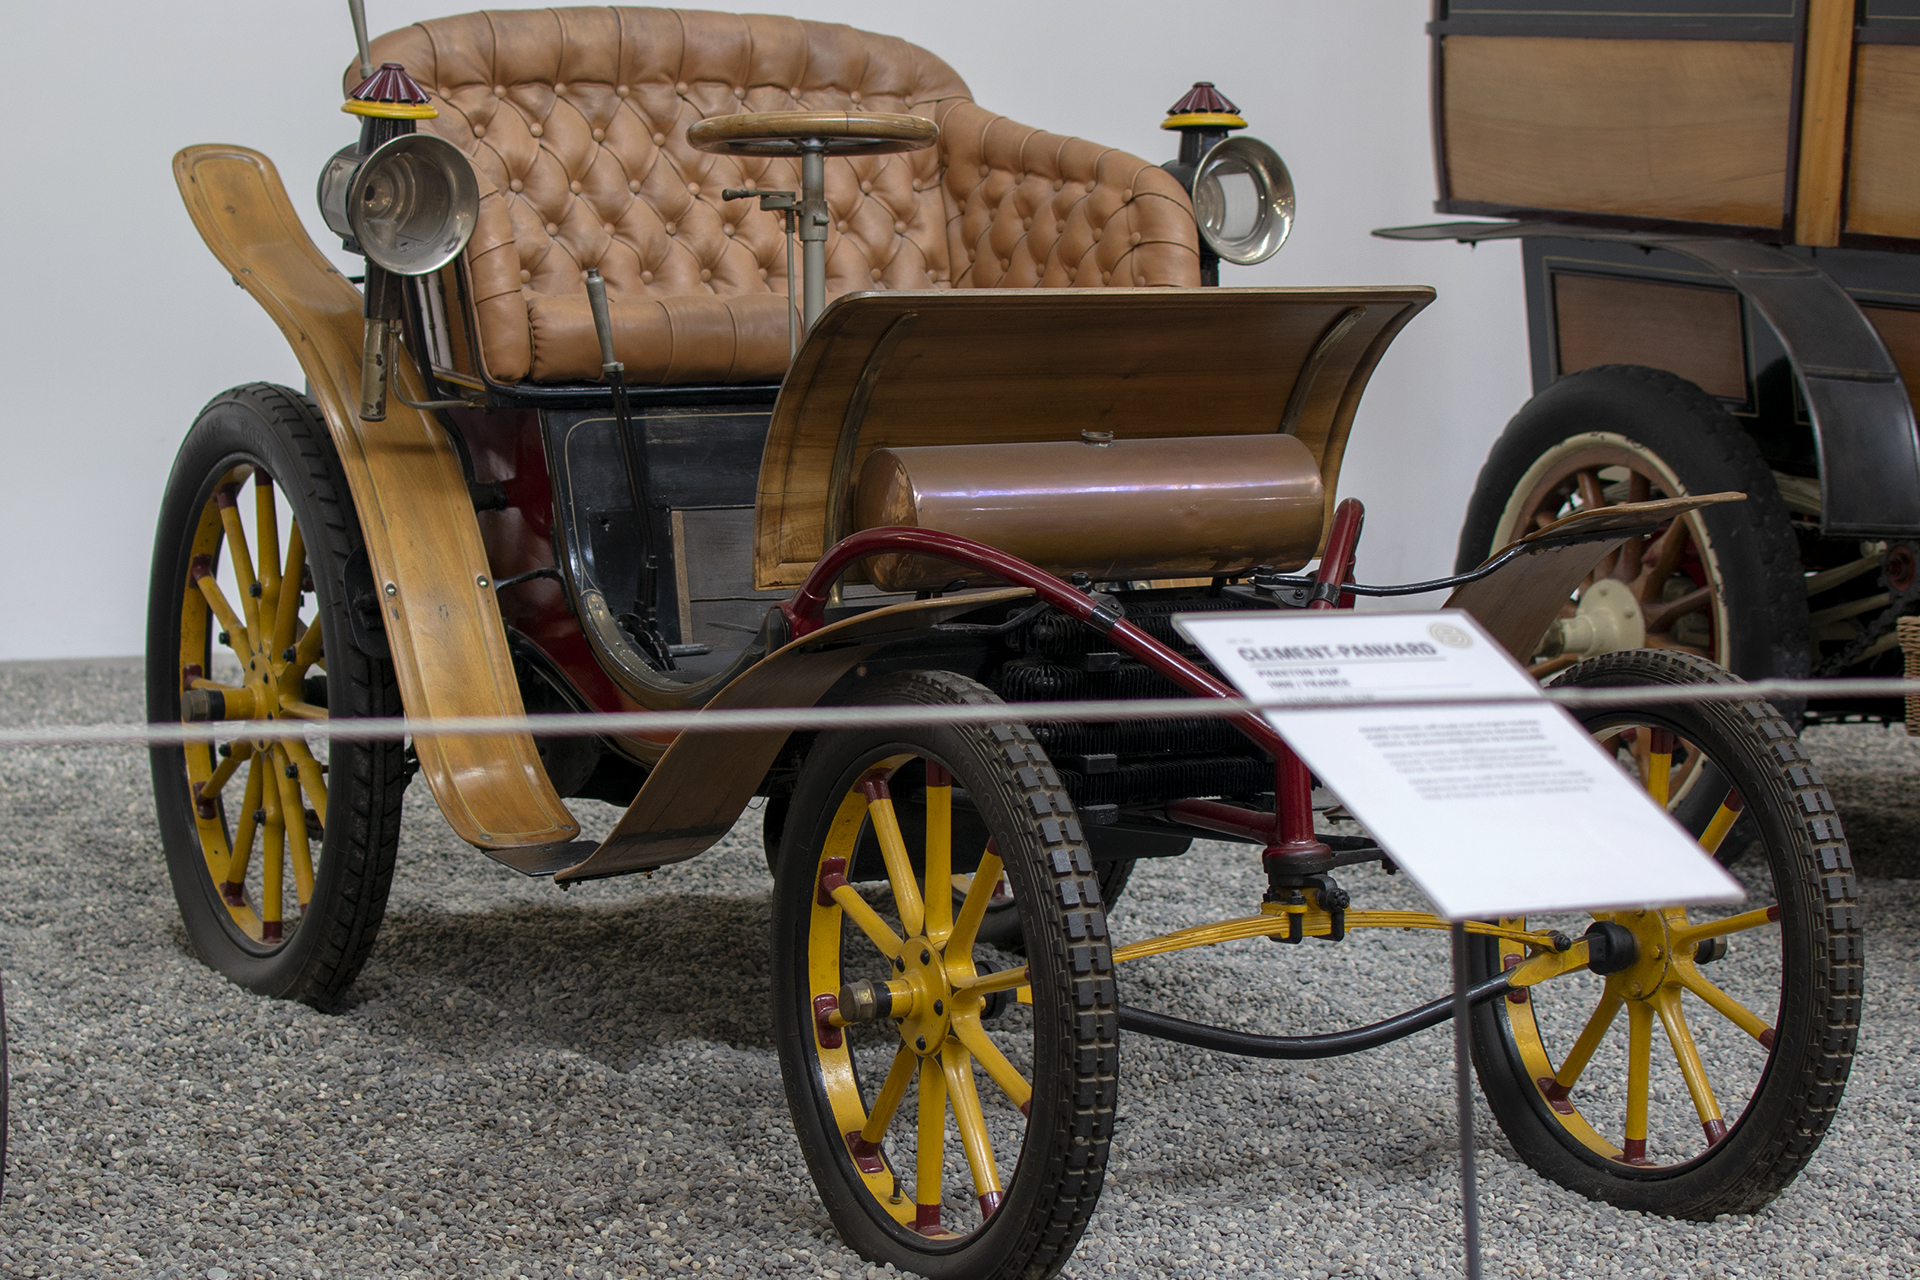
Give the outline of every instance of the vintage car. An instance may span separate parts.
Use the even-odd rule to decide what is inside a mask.
[[[1120,965],[1192,946],[1272,937],[1281,982],[1307,983],[1316,948],[1368,928],[1448,930],[1438,917],[1357,904],[1335,872],[1388,857],[1368,835],[1316,835],[1313,777],[1264,718],[1204,714],[1231,691],[1173,628],[1177,614],[1325,609],[1439,586],[1522,659],[1596,561],[1646,539],[1665,546],[1726,493],[1627,503],[1549,523],[1448,582],[1379,588],[1352,580],[1362,510],[1334,496],[1356,404],[1388,343],[1433,296],[1426,288],[1218,289],[1218,261],[1258,261],[1280,247],[1293,206],[1285,168],[1212,85],[1196,85],[1167,116],[1180,155],[1163,166],[996,116],[931,52],[841,25],[640,8],[579,8],[438,18],[375,39],[344,81],[360,134],[321,173],[322,214],[367,268],[349,279],[310,242],[269,159],[238,145],[191,146],[174,159],[181,195],[212,253],[287,336],[310,389],[248,384],[215,396],[189,430],[163,497],[149,605],[149,714],[191,738],[151,753],[172,884],[194,945],[211,966],[258,993],[326,1005],[350,984],[374,944],[396,855],[403,789],[418,771],[455,832],[497,861],[562,884],[665,867],[711,848],[761,796],[774,905],[770,945],[779,1054],[798,1137],[834,1224],[862,1256],[932,1276],[1050,1275],[1073,1251],[1100,1194],[1127,1030],[1231,1052],[1300,1059],[1375,1047],[1450,1017],[1446,997],[1373,1026],[1306,1036],[1253,1036],[1123,1005]],[[1740,910],[1647,909],[1469,924],[1475,1063],[1514,1146],[1555,1182],[1631,1208],[1698,1217],[1760,1208],[1791,1180],[1823,1136],[1848,1070],[1859,1007],[1860,936],[1846,846],[1829,800],[1779,713],[1756,698],[1583,711],[1599,741],[1711,851],[1739,859],[1753,896]],[[1239,841],[1263,861],[1269,892],[1241,918],[1119,946],[1105,918],[1137,858],[1181,855],[1196,836]],[[1670,686],[1731,679],[1693,654],[1621,652],[1573,667],[1562,684]],[[729,709],[842,708],[834,728],[684,729]],[[1196,714],[1095,720],[1046,708],[1174,698]],[[583,842],[567,799],[625,806],[605,841]],[[552,713],[623,715],[584,737],[538,730]],[[1654,1022],[1686,1089],[1654,1093]],[[346,722],[407,715],[411,742]]]
[[[1745,676],[1900,675],[1899,619],[1920,613],[1920,441],[1906,383],[1920,374],[1920,185],[1912,155],[1920,133],[1920,7],[1909,0],[1691,0],[1668,3],[1437,0],[1431,31],[1437,211],[1503,219],[1384,230],[1397,238],[1522,239],[1534,395],[1493,446],[1467,509],[1456,564],[1464,569],[1537,522],[1642,496],[1733,489],[1748,493],[1744,506],[1706,513],[1678,546],[1634,545],[1605,565],[1566,615],[1587,617],[1579,643],[1556,626],[1534,652],[1542,674],[1612,648],[1649,644],[1703,655]],[[1900,716],[1895,700],[1817,700],[1813,714]]]

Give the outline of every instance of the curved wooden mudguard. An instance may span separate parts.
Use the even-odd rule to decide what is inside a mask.
[[[792,731],[681,732],[648,776],[642,788],[608,838],[581,863],[559,871],[555,878],[563,883],[646,870],[691,858],[716,844],[733,827]],[[709,709],[814,706],[843,675],[886,644],[993,603],[1033,595],[1026,588],[1009,588],[901,603],[852,616],[792,642],[739,676],[706,705]]]
[[[361,296],[315,247],[294,211],[270,159],[239,146],[203,145],[184,149],[174,157],[174,174],[193,222],[217,259],[272,317],[294,350],[329,427],[348,480],[382,599],[386,632],[407,715],[416,718],[518,716],[524,713],[471,499],[457,458],[442,430],[391,396],[385,422],[363,422],[357,415],[363,321]],[[486,849],[568,842],[580,830],[544,773],[530,734],[414,739],[421,768],[446,818],[462,838]],[[392,377],[411,400],[425,397],[410,357],[396,351]]]

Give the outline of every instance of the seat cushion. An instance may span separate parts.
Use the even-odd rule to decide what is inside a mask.
[[[1186,195],[1165,171],[1119,152],[1017,125],[973,104],[965,84],[941,59],[901,39],[791,18],[620,7],[483,12],[423,22],[375,40],[374,61],[399,61],[433,96],[440,116],[422,125],[462,147],[482,179],[481,217],[467,255],[485,372],[497,382],[596,380],[601,362],[585,294],[585,270],[596,267],[606,280],[618,354],[634,382],[740,382],[777,380],[788,364],[786,242],[780,218],[751,200],[723,201],[724,187],[798,190],[797,162],[709,155],[687,145],[686,127],[699,118],[742,111],[853,108],[924,115],[943,125],[940,144],[914,153],[828,160],[828,296],[875,289],[1198,284],[1198,248]]]

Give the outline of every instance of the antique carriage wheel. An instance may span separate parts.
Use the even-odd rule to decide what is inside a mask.
[[[283,388],[256,384],[222,394],[204,409],[183,443],[163,499],[150,589],[147,673],[149,718],[159,722],[395,715],[401,706],[389,660],[355,644],[349,617],[348,565],[363,552],[359,525],[326,428],[309,401]],[[214,745],[162,746],[151,751],[157,810],[174,891],[195,949],[213,968],[264,994],[324,1003],[348,987],[372,947],[389,888],[406,776],[403,743],[270,741],[237,736]]]
[[[1489,1103],[1514,1146],[1536,1170],[1566,1187],[1625,1208],[1696,1219],[1758,1210],[1792,1180],[1822,1139],[1848,1074],[1860,1007],[1861,939],[1848,848],[1820,778],[1777,710],[1756,699],[1583,712],[1582,722],[1664,804],[1674,772],[1707,757],[1727,785],[1713,818],[1691,830],[1712,851],[1742,812],[1756,830],[1760,855],[1742,864],[1748,902],[1720,909],[1671,907],[1525,919],[1524,925],[1588,937],[1593,967],[1554,978],[1475,1012],[1473,1056]],[[1691,655],[1640,651],[1606,655],[1572,668],[1555,687],[1679,684],[1733,679]],[[1518,963],[1522,948],[1511,940],[1475,939],[1475,981]]]
[[[1620,585],[1587,602],[1601,617],[1621,611],[1628,593],[1645,626],[1645,646],[1702,655],[1747,678],[1806,675],[1808,659],[1805,592],[1796,540],[1768,466],[1753,443],[1716,399],[1669,372],[1630,366],[1600,366],[1563,377],[1524,405],[1497,441],[1477,479],[1461,534],[1456,569],[1464,573],[1513,539],[1569,514],[1615,503],[1721,491],[1744,491],[1748,500],[1691,513],[1650,537],[1634,539],[1600,562],[1581,588],[1582,601],[1604,579]],[[1578,655],[1540,654],[1532,669],[1543,678],[1578,661]],[[1574,617],[1577,603],[1570,601],[1563,616]]]
[[[1117,1002],[1103,912],[1088,850],[1065,823],[1073,809],[1043,751],[1024,725],[1008,724],[824,733],[812,748],[798,781],[775,884],[773,982],[777,1034],[788,1101],[816,1185],[842,1237],[865,1258],[933,1277],[1045,1276],[1064,1263],[1088,1222],[1101,1188],[1117,1090]],[[1032,980],[1016,1000],[966,993],[988,963],[975,934],[1001,867],[1012,882]],[[952,787],[964,787],[992,832],[974,886],[956,912],[948,895],[926,887],[947,884],[954,851],[947,820]],[[997,703],[991,691],[961,676],[923,671],[885,678],[863,702],[936,705]],[[893,814],[889,782],[910,780],[928,791],[925,847],[907,848]],[[871,831],[884,853],[889,881],[882,891],[844,881],[864,831]]]
[[[1022,949],[1021,927],[1011,888],[1003,874],[999,887],[991,893],[987,907],[978,929],[978,940],[985,944],[1016,953]],[[777,874],[779,834],[784,829],[791,803],[789,795],[769,798],[764,808],[762,840],[769,872]],[[1135,866],[1133,858],[1096,861],[1094,865],[1103,906],[1110,909],[1124,890]],[[974,877],[970,872],[953,875],[953,902],[957,911],[971,889]]]

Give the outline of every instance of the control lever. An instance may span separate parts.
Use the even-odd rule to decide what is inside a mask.
[[[596,268],[588,268],[586,281],[591,312],[601,351],[602,369],[613,395],[616,433],[640,539],[641,571],[633,615],[636,625],[628,629],[662,671],[675,669],[671,648],[659,632],[656,611],[658,561],[653,549],[651,496],[643,463],[635,454],[631,436],[631,417],[624,375],[624,364],[616,359],[605,282]]]
[[[363,283],[363,311],[364,317],[359,418],[376,423],[385,419],[389,374],[392,363],[396,331],[403,313],[401,290],[403,278],[369,261]]]
[[[794,279],[794,249],[793,242],[799,210],[798,194],[789,190],[767,190],[726,188],[721,192],[724,201],[759,197],[761,211],[781,213],[786,239],[787,316],[789,332],[790,362],[797,356],[798,338],[794,307],[795,300]]]

